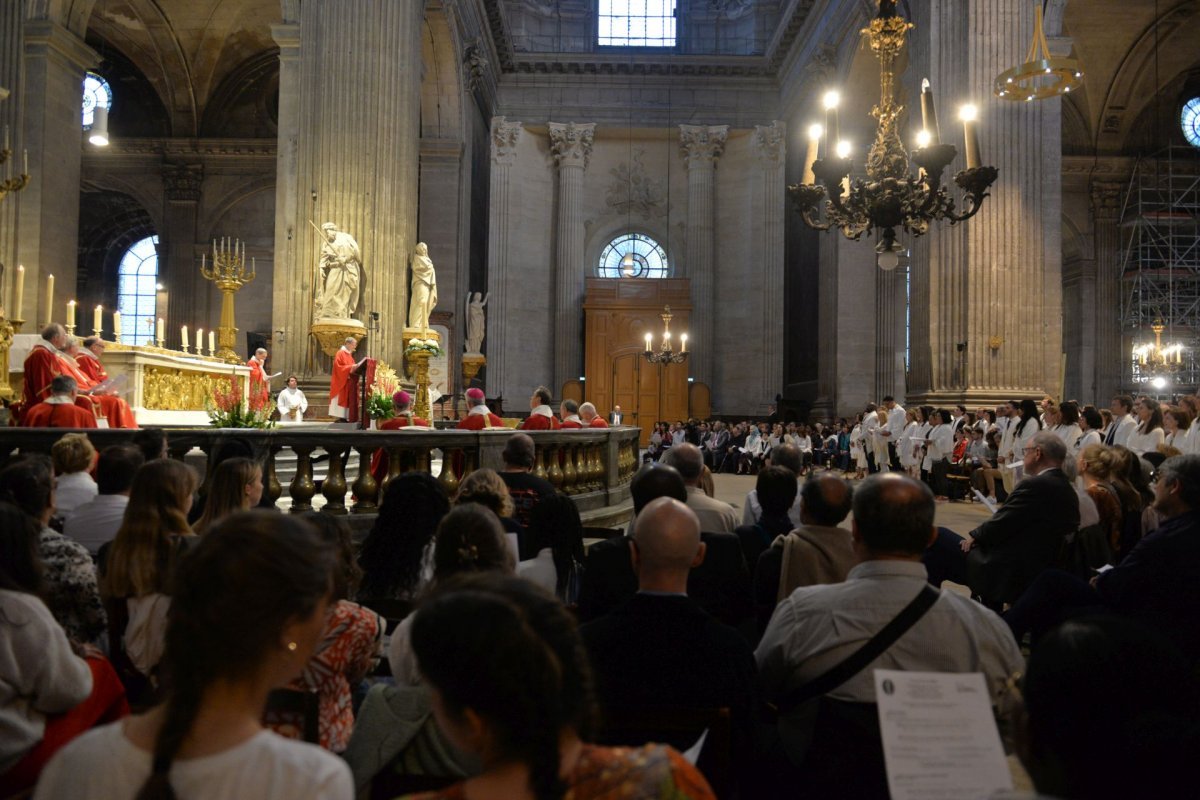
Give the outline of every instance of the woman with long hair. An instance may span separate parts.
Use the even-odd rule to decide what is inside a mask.
[[[254,508],[259,504],[263,493],[263,470],[261,464],[251,458],[235,457],[223,461],[214,469],[206,498],[204,511],[193,527],[197,535],[202,535],[223,518],[235,512]]]
[[[463,478],[458,492],[453,501],[455,506],[467,503],[477,503],[488,508],[496,514],[506,531],[506,539],[512,549],[514,557],[520,558],[528,546],[522,540],[523,529],[521,525],[514,517],[514,504],[507,485],[496,471],[484,468],[474,470]]]
[[[639,748],[608,748],[584,744],[595,721],[593,686],[588,659],[572,617],[555,598],[526,581],[489,573],[454,582],[437,591],[415,614],[413,641],[420,669],[432,688],[434,713],[441,729],[460,748],[482,758],[482,774],[444,790],[415,796],[413,800],[462,800],[475,797],[502,797],[514,800],[560,800],[569,792],[575,800],[616,797],[698,800],[715,797],[702,776],[673,749],[656,743]]]
[[[1177,449],[1181,454],[1186,452],[1188,432],[1192,421],[1189,412],[1183,407],[1169,408],[1163,417],[1164,437],[1164,446]]]
[[[430,473],[411,472],[400,475],[388,484],[374,524],[361,546],[359,561],[363,574],[357,600],[370,607],[372,603],[399,600],[412,602],[432,576],[432,543],[440,522],[450,509],[450,504],[440,483]]]
[[[1080,413],[1078,404],[1073,401],[1065,401],[1057,407],[1054,426],[1050,428],[1066,445],[1068,454],[1076,452],[1076,445],[1083,433],[1080,423]]]
[[[917,410],[911,409],[905,411],[906,424],[896,443],[896,450],[901,466],[907,474],[914,478],[919,477],[919,460],[916,456],[914,449],[920,444],[913,440],[919,436],[919,430],[920,426],[917,420]]]
[[[1141,397],[1135,405],[1134,412],[1138,420],[1137,426],[1128,436],[1125,445],[1128,449],[1138,456],[1155,452],[1165,442],[1165,433],[1163,429],[1163,414],[1159,403],[1154,399],[1147,397]]]
[[[173,599],[163,659],[166,699],[148,712],[96,730],[71,743],[46,767],[35,798],[164,800],[251,797],[267,800],[302,798],[349,800],[354,796],[350,771],[340,759],[314,745],[288,740],[264,729],[261,721],[270,690],[283,686],[303,670],[323,634],[335,560],[332,552],[302,519],[262,511],[236,513],[216,525],[181,561],[171,589]]]
[[[554,594],[565,604],[572,605],[577,602],[584,559],[583,527],[577,506],[568,496],[559,493],[542,500],[534,509],[528,533],[535,555],[533,559],[520,562],[517,566],[517,574],[541,586]]]
[[[954,431],[950,412],[945,409],[936,409],[930,417],[933,424],[928,436],[927,455],[932,486],[937,502],[947,502],[949,490],[948,472],[950,464],[949,459],[954,447]]]

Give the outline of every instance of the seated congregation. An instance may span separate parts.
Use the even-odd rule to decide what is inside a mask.
[[[206,480],[185,463],[167,458],[162,430],[142,429],[134,443],[95,450],[84,433],[65,434],[48,455],[18,454],[0,469],[0,726],[0,796],[38,798],[576,798],[887,798],[887,776],[875,710],[874,669],[983,674],[999,729],[1041,798],[1184,796],[1196,786],[1200,593],[1191,579],[1200,565],[1200,455],[1176,455],[1159,463],[1143,493],[1125,485],[1122,448],[1101,441],[1075,452],[1039,422],[1021,446],[1023,473],[993,517],[964,535],[935,525],[935,491],[901,467],[851,483],[833,452],[822,472],[808,450],[782,438],[767,451],[740,512],[705,489],[705,470],[722,468],[705,442],[671,441],[634,476],[632,521],[626,531],[586,529],[574,502],[534,474],[536,439],[518,431],[505,442],[502,470],[473,470],[452,497],[428,472],[404,472],[389,482],[369,532],[358,542],[343,518],[317,512],[294,515],[263,508],[263,465],[247,444],[232,439],[212,455]]]

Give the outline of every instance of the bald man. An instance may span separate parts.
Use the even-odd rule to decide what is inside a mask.
[[[589,428],[609,428],[608,424],[602,417],[598,416],[595,406],[590,402],[585,402],[579,408],[579,416],[584,425]]]
[[[598,701],[605,713],[626,709],[730,707],[733,718],[735,763],[748,765],[755,704],[755,664],[749,645],[734,629],[718,623],[687,595],[689,574],[705,560],[706,552],[697,517],[687,505],[671,497],[660,497],[649,502],[637,516],[630,551],[638,582],[637,594],[607,615],[579,628],[594,668]],[[701,731],[685,731],[667,743],[686,748],[695,742]]]
[[[698,516],[703,530],[707,532],[733,533],[738,526],[738,515],[731,505],[708,496],[701,487],[701,476],[704,464],[702,453],[695,444],[683,443],[672,446],[662,458],[662,462],[677,469],[685,482],[688,494],[687,504]]]

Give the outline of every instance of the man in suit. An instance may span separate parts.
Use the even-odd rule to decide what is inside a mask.
[[[610,424],[615,427],[623,425],[623,413],[619,405],[615,405],[610,416]]]
[[[582,626],[579,631],[593,663],[598,700],[603,710],[670,708],[730,708],[734,732],[735,761],[747,764],[752,739],[755,702],[755,662],[748,644],[736,631],[717,622],[688,596],[689,575],[704,561],[706,553],[697,517],[685,504],[667,496],[652,500],[638,515],[630,548],[637,579],[637,593],[607,615]],[[670,744],[689,748],[701,732],[690,732]]]
[[[1058,436],[1049,432],[1040,432],[1024,447],[1023,460],[1025,476],[996,514],[972,532],[970,539],[962,541],[961,548],[967,559],[967,579],[972,592],[993,608],[1014,602],[1038,575],[1053,563],[1067,537],[1075,533],[1079,526],[1079,503],[1074,488],[1060,468],[1066,457],[1066,446]]]

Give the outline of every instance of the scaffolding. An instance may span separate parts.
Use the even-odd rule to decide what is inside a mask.
[[[1130,393],[1160,395],[1194,393],[1200,385],[1200,186],[1200,150],[1186,146],[1174,146],[1137,161],[1124,202],[1121,218],[1121,307],[1122,351],[1125,355],[1122,384]],[[1154,343],[1153,325],[1163,325],[1162,345],[1182,344],[1182,351],[1165,366],[1143,364],[1133,353],[1134,348]]]

